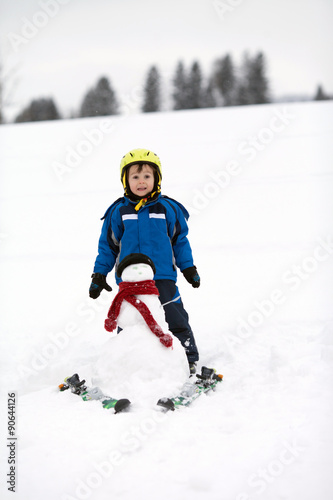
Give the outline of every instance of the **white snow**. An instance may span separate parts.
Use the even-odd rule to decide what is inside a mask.
[[[333,102],[282,105],[269,105],[4,126],[0,126],[1,200],[1,338],[0,342],[1,384],[0,456],[1,498],[13,498],[8,486],[7,393],[16,391],[17,440],[16,445],[16,500],[118,499],[237,500],[331,500],[333,484],[331,470],[333,458],[332,397],[333,329],[333,205],[332,164]],[[123,154],[135,147],[149,147],[161,157],[163,172],[162,192],[182,202],[191,212],[189,237],[203,285],[195,290],[180,275],[179,287],[200,351],[200,365],[213,366],[225,377],[216,394],[199,398],[190,409],[165,414],[152,407],[139,405],[127,413],[114,415],[95,401],[85,402],[69,393],[56,390],[65,377],[77,372],[89,382],[112,336],[104,330],[104,320],[117,289],[113,276],[107,276],[113,290],[94,301],[87,296],[104,210],[122,193],[118,167]],[[119,371],[126,362],[126,358],[119,359]],[[111,394],[111,387],[100,386]]]

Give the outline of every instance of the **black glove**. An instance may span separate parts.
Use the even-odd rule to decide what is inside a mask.
[[[93,273],[91,277],[93,278],[89,289],[89,296],[94,299],[98,298],[102,290],[104,289],[109,292],[113,289],[107,284],[106,280],[106,276],[99,273]]]
[[[193,266],[183,270],[182,272],[185,278],[192,286],[192,287],[197,288],[200,286],[200,277],[197,272],[197,270],[195,266]]]

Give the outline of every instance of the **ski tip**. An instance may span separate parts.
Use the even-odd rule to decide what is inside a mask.
[[[130,406],[131,402],[127,399],[119,399],[115,405],[114,407],[115,413],[118,413],[124,410]]]
[[[157,405],[160,406],[165,409],[168,410],[174,411],[175,409],[175,405],[171,398],[162,398],[158,400]]]

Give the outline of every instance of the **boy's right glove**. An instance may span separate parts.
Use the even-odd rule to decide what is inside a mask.
[[[107,284],[106,280],[106,276],[99,273],[93,273],[91,277],[93,278],[89,289],[89,296],[94,299],[98,298],[100,294],[103,289],[107,290],[108,292],[112,291],[112,288]]]
[[[182,272],[185,278],[192,286],[192,287],[196,288],[200,286],[200,277],[195,266],[193,266],[183,270]]]

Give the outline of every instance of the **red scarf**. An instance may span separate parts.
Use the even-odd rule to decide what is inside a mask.
[[[138,295],[160,295],[153,279],[139,282],[121,282],[119,285],[119,291],[113,301],[109,310],[107,319],[105,321],[105,329],[111,333],[117,326],[117,320],[123,300],[127,301],[139,311],[150,329],[159,339],[162,344],[167,347],[172,347],[172,338],[170,334],[165,334],[162,329],[155,320],[146,304],[136,297]]]

